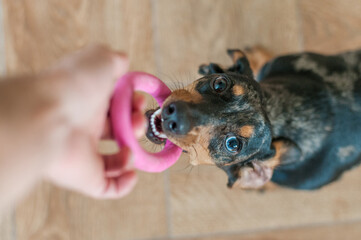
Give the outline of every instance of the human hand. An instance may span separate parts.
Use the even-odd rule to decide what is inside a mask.
[[[128,148],[121,148],[117,154],[105,156],[97,152],[99,141],[103,139],[113,139],[112,131],[108,114],[109,104],[116,80],[128,71],[128,61],[125,56],[111,51],[105,47],[93,46],[84,49],[66,58],[50,69],[43,73],[41,77],[46,79],[54,85],[60,100],[59,111],[63,112],[69,132],[66,143],[59,143],[63,150],[61,156],[49,165],[45,173],[46,177],[56,184],[99,198],[116,198],[121,197],[129,193],[136,183],[136,174],[130,163],[132,155]],[[132,124],[135,134],[138,138],[145,132],[146,124],[142,111],[145,105],[145,101],[143,95],[135,94],[133,100]]]

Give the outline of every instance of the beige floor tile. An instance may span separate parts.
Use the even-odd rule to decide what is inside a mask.
[[[300,0],[299,3],[300,18],[302,22],[302,27],[304,34],[304,46],[306,50],[309,50],[326,53],[336,53],[340,51],[351,49],[361,48],[361,2],[357,0],[351,0],[339,1],[335,0],[325,1],[304,1]]]
[[[163,237],[167,235],[166,213],[163,184],[165,177],[161,174],[140,174],[139,183],[130,195],[120,200],[94,200],[72,192],[65,191],[47,184],[43,183],[29,196],[18,206],[16,217],[17,239],[24,240],[61,239],[61,240],[74,239],[135,239],[153,237]]]
[[[159,52],[157,61],[162,79],[168,82],[180,82],[180,85],[188,83],[199,77],[197,73],[199,64],[211,62],[210,61],[226,65],[232,63],[225,52],[227,48],[243,48],[257,44],[261,44],[277,54],[289,52],[299,51],[301,44],[299,33],[299,27],[297,22],[295,1],[261,0],[255,1],[251,0],[243,1],[233,0],[229,1],[207,0],[200,0],[194,1],[190,0],[178,1],[176,5],[173,1],[159,0],[155,6],[155,14],[157,29],[156,39]]]
[[[259,229],[266,229],[280,227],[285,228],[300,225],[361,219],[361,188],[359,184],[361,180],[361,168],[355,169],[337,182],[317,191],[298,191],[282,188],[278,188],[264,192],[233,190],[226,189],[226,177],[224,173],[213,167],[199,167],[190,173],[181,170],[181,163],[173,168],[171,174],[171,181],[173,232],[175,236],[235,231],[251,231]]]
[[[70,210],[67,206],[65,201],[68,193],[61,189],[54,187],[50,184],[42,183],[33,190],[31,194],[26,197],[19,205],[16,210],[16,233],[17,239],[23,240],[48,239],[54,239],[69,240],[69,222],[68,215]]]
[[[87,199],[81,196],[73,194],[68,198],[68,202],[69,206],[72,210],[69,215],[69,219],[71,223],[71,227],[70,231],[72,234],[71,239],[140,239],[163,237],[167,236],[167,227],[165,194],[163,185],[164,181],[164,174],[151,174],[141,173],[139,180],[139,184],[131,194],[123,199],[110,201],[98,201]]]
[[[361,222],[356,222],[354,223],[345,223],[334,225],[311,226],[292,229],[277,230],[273,231],[253,234],[234,235],[222,236],[222,235],[214,237],[196,238],[190,240],[307,240],[318,240],[322,239],[333,240],[357,240],[361,238]]]
[[[154,58],[151,13],[151,0],[136,0],[92,1],[81,0],[73,1],[69,0],[63,1],[48,1],[44,0],[38,1],[18,1],[4,0],[4,11],[6,54],[6,58],[8,73],[25,73],[39,71],[67,53],[88,44],[97,43],[103,43],[117,50],[126,52],[129,56],[131,63],[131,69],[145,71],[155,73],[155,63]]]

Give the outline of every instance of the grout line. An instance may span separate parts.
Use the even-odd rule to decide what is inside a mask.
[[[3,1],[0,0],[0,75],[3,76],[6,74],[6,62],[5,39],[4,22],[3,5]]]
[[[156,17],[158,16],[158,2],[155,0],[151,0],[151,16],[153,35],[152,33],[153,38],[154,58],[157,75],[161,72],[160,49],[159,43],[160,41],[159,33],[158,28],[157,21]]]
[[[166,237],[154,237],[152,238],[142,238],[128,239],[129,240],[169,240],[172,238]]]
[[[300,8],[299,0],[296,0],[295,8],[296,14],[296,19],[298,26],[298,31],[299,45],[300,51],[305,51],[304,37],[303,24],[303,19]]]
[[[310,228],[325,227],[329,226],[330,227],[340,225],[344,225],[357,223],[361,223],[361,219],[353,219],[351,220],[347,220],[335,222],[336,221],[329,221],[317,223],[309,224],[304,224],[292,226],[271,227],[260,229],[251,230],[235,231],[219,232],[213,233],[197,234],[193,234],[178,236],[173,237],[172,239],[177,240],[183,240],[203,238],[212,237],[228,237],[244,235],[249,235],[253,234],[254,235],[258,234],[271,233],[280,231],[293,230],[305,228]]]
[[[156,72],[157,75],[159,75],[161,71],[160,56],[160,48],[159,43],[160,41],[158,28],[157,21],[156,17],[158,16],[158,4],[160,3],[155,0],[151,0],[151,16],[153,35],[152,33],[153,39],[154,57]],[[164,174],[164,186],[165,198],[166,220],[167,232],[166,239],[170,239],[173,234],[172,221],[171,204],[171,200],[169,176],[169,170],[167,170]]]
[[[168,169],[164,174],[164,178],[165,194],[165,199],[166,203],[165,204],[166,210],[166,214],[167,224],[166,222],[167,228],[167,237],[169,237],[169,238],[173,236],[172,216],[171,205],[171,196],[170,187],[171,189],[169,178],[170,180],[170,173]]]
[[[11,218],[12,229],[11,236],[13,240],[16,240],[17,238],[17,231],[16,216],[16,210],[15,207],[12,211]]]

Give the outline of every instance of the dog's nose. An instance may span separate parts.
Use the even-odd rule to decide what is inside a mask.
[[[170,132],[174,134],[184,135],[188,133],[190,131],[191,127],[190,111],[189,107],[186,102],[178,101],[177,102],[173,102],[164,107],[162,111],[163,127],[165,130]]]

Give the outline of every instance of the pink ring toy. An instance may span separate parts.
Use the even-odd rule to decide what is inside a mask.
[[[130,72],[120,78],[116,85],[111,104],[110,111],[112,126],[115,138],[119,146],[127,146],[134,152],[134,167],[140,170],[148,172],[160,172],[165,170],[174,164],[178,160],[183,150],[168,140],[167,141],[162,151],[155,153],[151,153],[144,150],[139,144],[133,133],[132,126],[131,127],[132,98],[133,92],[137,90],[145,92],[151,95],[156,99],[157,103],[161,106],[167,97],[171,94],[171,90],[159,79],[149,74],[140,72]]]

